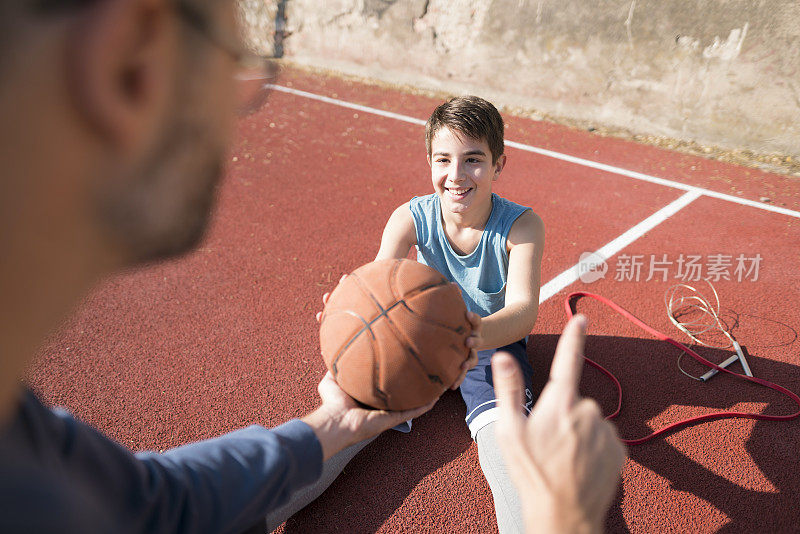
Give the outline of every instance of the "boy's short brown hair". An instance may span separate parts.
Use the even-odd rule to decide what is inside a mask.
[[[426,124],[426,137],[427,155],[431,155],[432,150],[431,146],[433,138],[438,131],[444,127],[477,140],[486,140],[492,156],[492,164],[496,163],[498,159],[504,152],[504,125],[502,117],[493,104],[477,96],[461,96],[453,98],[437,107],[431,115]]]

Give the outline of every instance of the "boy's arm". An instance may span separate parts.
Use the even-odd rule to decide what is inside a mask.
[[[514,223],[508,235],[509,259],[504,308],[482,319],[482,339],[477,350],[498,348],[523,338],[533,329],[538,313],[538,303],[540,288],[540,275],[542,254],[544,243],[544,225],[540,217],[531,211],[525,211]]]
[[[380,248],[375,260],[392,259],[402,259],[407,257],[411,247],[417,244],[416,230],[412,214],[410,208],[410,201],[396,208],[390,217],[383,231]]]

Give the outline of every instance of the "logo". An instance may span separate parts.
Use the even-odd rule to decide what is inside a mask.
[[[580,256],[577,266],[579,279],[585,283],[592,283],[604,277],[608,271],[608,265],[603,257],[593,252],[583,252]]]

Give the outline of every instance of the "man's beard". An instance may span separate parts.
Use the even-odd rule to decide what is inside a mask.
[[[160,144],[144,162],[122,179],[105,185],[98,196],[101,224],[108,229],[113,246],[120,248],[126,263],[136,264],[169,258],[186,252],[194,248],[204,236],[216,195],[216,187],[221,176],[224,150],[210,141],[210,132],[198,125],[176,119],[174,126],[165,131]]]

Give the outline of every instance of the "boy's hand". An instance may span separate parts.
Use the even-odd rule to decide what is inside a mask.
[[[578,390],[582,367],[586,318],[575,316],[566,326],[557,346],[548,381],[530,415],[526,421],[519,406],[523,401],[523,382],[518,364],[509,354],[497,352],[491,361],[495,390],[502,416],[497,429],[500,446],[508,465],[512,480],[519,491],[523,511],[529,531],[558,532],[601,532],[604,517],[613,498],[625,458],[625,450],[613,426],[602,418],[598,405],[593,400],[581,399]]]
[[[478,362],[477,349],[482,340],[481,333],[481,325],[482,319],[478,314],[467,311],[467,318],[472,326],[472,332],[465,342],[466,346],[470,349],[469,357],[461,364],[461,373],[453,384],[450,389],[454,390],[458,389],[463,381],[467,372],[471,369],[475,367]]]
[[[323,308],[326,304],[330,297],[331,292],[327,292],[323,295],[322,299],[323,303]],[[322,311],[316,313],[315,317],[316,317],[317,322],[320,322],[321,320],[322,315]],[[338,283],[341,284],[344,279],[348,276],[347,274],[343,274]]]

